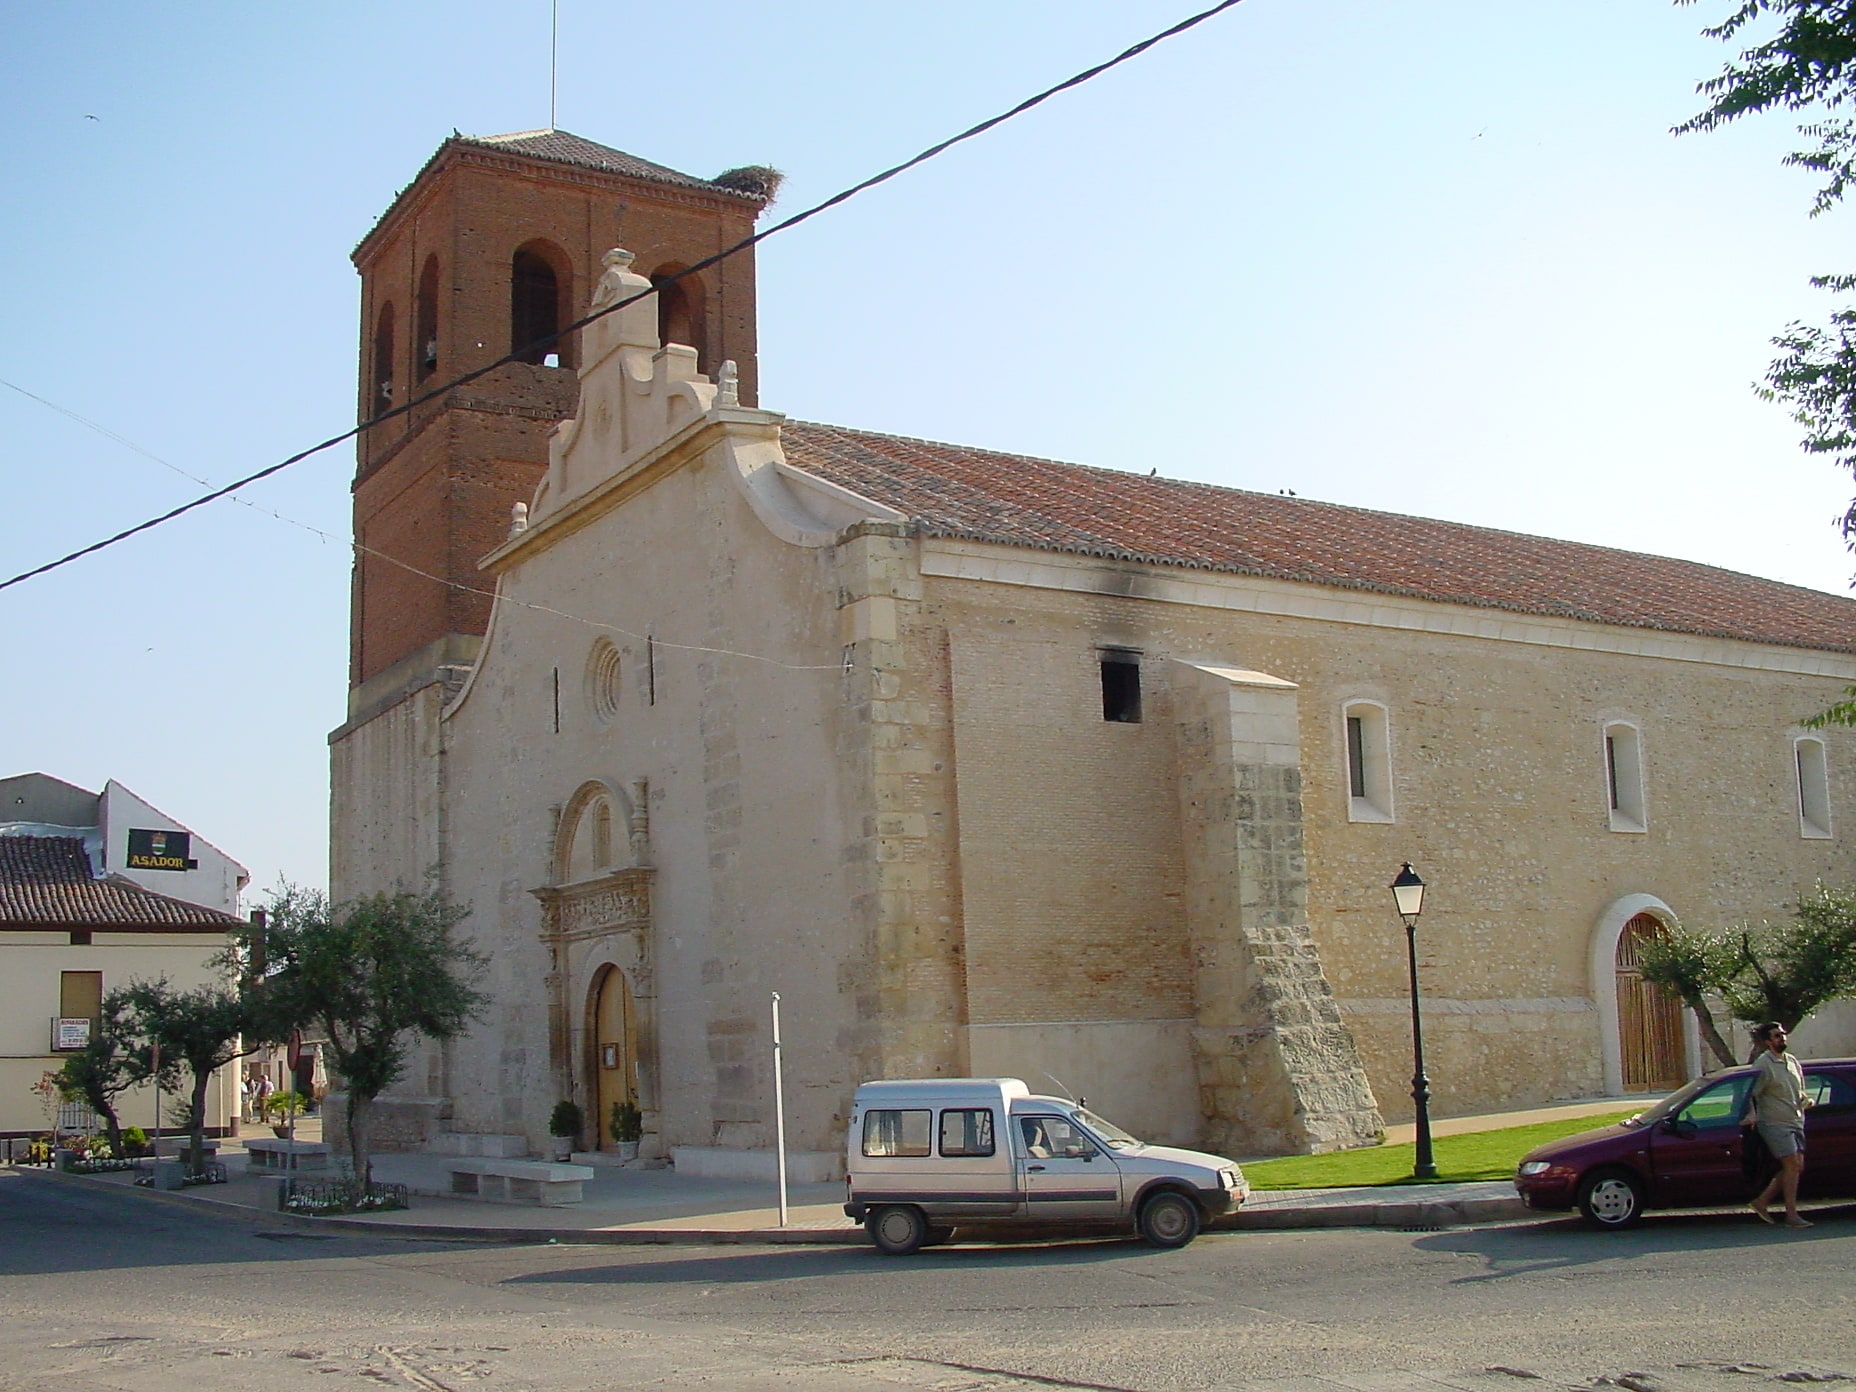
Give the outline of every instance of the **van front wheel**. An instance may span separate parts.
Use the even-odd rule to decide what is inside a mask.
[[[1200,1230],[1200,1214],[1197,1205],[1185,1196],[1173,1191],[1162,1191],[1149,1198],[1141,1208],[1138,1221],[1141,1235],[1149,1244],[1163,1248],[1180,1248],[1190,1243]]]
[[[921,1209],[908,1205],[889,1205],[875,1209],[866,1220],[866,1229],[874,1245],[888,1255],[909,1255],[920,1249],[928,1237],[928,1227]]]

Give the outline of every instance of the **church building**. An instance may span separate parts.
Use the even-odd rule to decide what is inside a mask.
[[[1634,973],[1636,946],[1668,926],[1778,918],[1815,881],[1852,879],[1856,740],[1799,723],[1856,683],[1856,602],[1696,564],[1393,514],[795,421],[757,404],[753,254],[669,279],[750,233],[773,185],[761,170],[697,179],[560,131],[448,139],[360,244],[363,419],[516,351],[523,356],[364,433],[354,487],[356,553],[348,720],[333,733],[332,895],[439,883],[491,959],[489,1013],[468,1037],[429,1048],[380,1110],[385,1145],[541,1150],[555,1100],[576,1099],[592,1120],[582,1144],[609,1148],[613,1104],[637,1103],[647,1155],[696,1173],[771,1173],[775,1124],[769,1003],[781,996],[788,1139],[797,1177],[833,1173],[854,1086],[880,1076],[1007,1075],[1077,1095],[1139,1135],[1242,1155],[1359,1145],[1412,1111],[1405,936],[1386,886],[1408,860],[1431,886],[1418,931],[1427,1059],[1439,1115],[1671,1087],[1706,1066],[1691,1021]],[[1849,1049],[1850,1021],[1834,1012],[1800,1034],[1807,1053]],[[566,323],[618,304],[572,337],[548,341]]]

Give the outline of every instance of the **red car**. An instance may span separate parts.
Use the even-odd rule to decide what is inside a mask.
[[[1521,1161],[1513,1183],[1528,1208],[1542,1210],[1578,1210],[1592,1226],[1612,1230],[1634,1226],[1646,1210],[1742,1204],[1751,1199],[1770,1173],[1769,1169],[1751,1181],[1743,1175],[1743,1132],[1739,1125],[1753,1068],[1743,1065],[1699,1078],[1649,1109],[1617,1124],[1553,1141],[1530,1151]],[[1800,1193],[1802,1198],[1856,1198],[1856,1058],[1802,1062],[1807,1091],[1814,1104],[1806,1114],[1806,1159]]]

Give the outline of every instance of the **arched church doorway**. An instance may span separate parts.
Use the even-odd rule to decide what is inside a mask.
[[[1619,1049],[1623,1088],[1626,1093],[1666,1091],[1682,1085],[1686,1074],[1686,1056],[1681,1003],[1667,992],[1645,981],[1638,966],[1641,945],[1661,935],[1662,923],[1651,913],[1639,913],[1627,921],[1617,940],[1615,967]]]
[[[612,1110],[617,1104],[638,1099],[636,1056],[636,1013],[629,981],[620,969],[607,966],[595,985],[592,1038],[595,1115],[593,1119],[598,1133],[598,1150],[609,1151],[617,1149],[611,1133]]]

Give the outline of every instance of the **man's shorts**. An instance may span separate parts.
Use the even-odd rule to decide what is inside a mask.
[[[1802,1129],[1786,1125],[1759,1123],[1758,1128],[1761,1138],[1775,1157],[1781,1158],[1796,1154],[1802,1156],[1806,1147]]]

